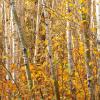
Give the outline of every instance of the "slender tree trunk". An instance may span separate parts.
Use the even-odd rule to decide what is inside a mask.
[[[45,8],[46,2],[45,0],[42,0],[42,2],[44,14],[46,27],[46,38],[48,42],[47,46],[48,54],[49,61],[51,70],[52,70],[51,73],[52,71],[52,76],[54,80],[54,93],[56,97],[56,100],[60,100],[59,88],[57,79],[55,71],[56,71],[55,68],[54,64],[53,63],[53,58],[52,51],[52,47],[51,34],[50,25],[51,27],[51,21],[50,21],[48,13]]]
[[[14,43],[16,43],[15,39],[16,39],[15,29],[14,25],[13,12],[12,11],[13,7],[11,5],[10,10],[10,32],[11,36],[10,45],[10,52],[11,50],[10,55],[12,57],[11,60],[12,58],[11,62],[11,66],[12,64],[16,65],[15,61],[16,62],[15,58],[16,59],[18,59],[14,57],[16,57],[16,44]],[[12,74],[14,81],[16,79],[16,75],[14,70],[12,73]],[[14,83],[14,82],[13,81],[13,83]]]
[[[69,70],[69,76],[70,74],[69,78],[70,77],[69,81],[71,94],[72,96],[72,100],[76,100],[75,87],[74,88],[73,84],[72,80],[73,82],[74,72],[75,70],[73,61],[72,50],[72,35],[71,26],[71,22],[67,21],[67,26],[66,30],[67,28],[66,32],[67,42],[68,56],[68,60]],[[66,6],[67,14],[69,14],[71,10],[69,6],[69,3],[67,3]]]
[[[40,0],[38,0],[38,4],[37,7],[38,5],[37,10],[37,17],[36,26],[35,39],[35,44],[34,57],[34,63],[38,62],[37,61],[37,56],[38,48],[38,44],[39,32],[39,19],[40,7]]]
[[[90,32],[90,16],[89,15],[91,11],[91,10],[90,6],[91,8],[90,4],[91,6],[91,1],[89,0],[87,3],[88,9],[88,13],[86,13],[82,12],[82,21],[83,31],[84,41],[85,55],[85,63],[87,75],[88,87],[89,92],[90,100],[95,100],[95,95],[94,91],[95,93],[94,82],[92,72],[93,72],[92,69],[93,69],[91,64],[91,60],[90,47],[90,43],[89,38],[90,40],[89,36]],[[82,7],[86,7],[84,3]]]
[[[96,0],[96,11],[97,23],[97,41],[98,51],[100,51],[100,0]]]
[[[4,38],[4,51],[5,61],[5,65],[8,71],[9,69],[10,71],[9,64],[9,49],[8,51],[9,45],[8,35],[7,28],[7,22],[6,9],[6,4],[5,0],[3,0],[3,11],[2,9],[3,17],[3,30],[4,34],[3,32]],[[7,81],[8,80],[10,79],[10,78],[8,74],[6,76]]]
[[[21,48],[23,52],[23,57],[25,66],[26,74],[27,79],[28,83],[29,90],[31,90],[33,85],[32,78],[31,80],[31,75],[30,71],[28,58],[26,45],[25,42],[24,37],[23,39],[23,34],[24,34],[22,30],[22,28],[18,17],[17,14],[16,10],[14,6],[14,0],[10,0],[10,3],[13,8],[12,10],[14,19],[18,29],[18,36]]]
[[[24,1],[26,0],[17,0],[15,3],[15,4],[17,15],[19,19],[22,29],[23,32],[25,27],[24,26],[25,23],[24,22],[24,17],[25,19],[24,14],[25,16],[24,9]],[[20,68],[21,62],[22,53],[21,50],[19,43],[17,34],[16,33],[18,33],[18,29],[16,23],[15,25],[15,21],[14,20],[14,24],[15,32],[16,32],[15,35],[15,40],[16,44],[15,42],[16,48],[15,46],[16,50],[16,58],[17,56],[16,60],[17,62],[16,63],[18,67],[19,68]],[[16,41],[17,39],[17,43]],[[14,18],[13,17],[13,19],[14,19]],[[24,35],[23,34],[23,36],[24,36]]]
[[[97,47],[99,53],[100,51],[100,0],[96,0],[96,13],[97,27]],[[99,56],[97,64],[98,62],[97,67],[98,65],[98,76],[97,74],[98,85],[99,89],[98,87],[98,99],[96,100],[100,100],[100,54]]]
[[[90,40],[90,51],[91,59],[92,67],[94,67],[95,65],[96,69],[96,75],[97,73],[97,69],[98,71],[97,64],[97,58],[94,52],[94,50],[98,50],[95,48],[97,48],[96,37],[96,19],[94,15],[96,10],[95,7],[95,0],[91,0],[91,9],[90,22],[90,29],[91,35],[89,36],[93,39]],[[97,77],[95,78],[94,79],[94,86],[96,87],[97,82],[95,81],[97,81]],[[95,92],[95,99],[97,100],[97,91],[95,90],[94,94]],[[93,72],[93,74],[94,74],[94,73]]]
[[[95,2],[94,0],[91,0],[91,9],[90,22],[90,27],[92,36],[89,37],[94,37],[95,33],[96,34],[95,29],[96,25],[95,27],[95,19],[94,15],[95,11],[95,6],[94,8],[95,4],[94,6]],[[90,45],[91,51],[90,49],[91,55],[91,57],[92,61],[96,61],[96,58],[93,52],[93,48],[97,47],[96,46],[96,38],[92,38],[94,39],[91,41],[90,40]],[[93,42],[93,40],[94,40],[94,41]]]

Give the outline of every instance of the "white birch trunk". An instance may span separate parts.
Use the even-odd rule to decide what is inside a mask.
[[[29,66],[29,62],[27,52],[27,50],[24,38],[23,36],[24,34],[22,30],[21,24],[19,18],[18,18],[16,10],[14,6],[14,0],[10,0],[10,3],[12,7],[13,5],[12,13],[13,11],[13,16],[18,29],[18,33],[17,33],[19,40],[20,44],[23,54],[24,63],[25,67],[26,75],[28,83],[29,90],[31,90],[33,85],[32,79],[31,78],[31,74]]]
[[[82,29],[84,40],[84,45],[85,53],[84,51],[85,58],[85,62],[87,77],[88,85],[89,95],[91,100],[95,100],[95,92],[94,94],[95,90],[94,81],[93,73],[93,69],[91,63],[90,65],[91,61],[91,56],[90,52],[91,54],[90,49],[90,39],[89,41],[90,37],[89,39],[90,29],[90,17],[91,16],[87,15],[91,13],[91,0],[89,0],[87,3],[87,6],[86,5],[86,4],[80,6],[85,7],[89,7],[88,8],[88,13],[86,13],[82,12],[82,19],[83,23],[82,21],[83,28]]]
[[[74,66],[72,52],[72,37],[71,24],[68,20],[67,22],[66,25],[67,23],[66,29],[66,33],[67,43],[68,55],[68,59],[69,73],[70,76],[69,79],[70,77],[69,81],[70,89],[72,97],[73,100],[76,100],[75,89],[74,85],[73,87],[73,83],[72,80],[74,79],[72,79],[74,75],[74,69],[75,71]],[[69,14],[71,10],[69,6],[69,3],[67,3],[66,6],[66,13]]]
[[[37,16],[36,27],[36,31],[35,36],[36,34],[35,39],[35,44],[34,57],[34,63],[36,63],[37,58],[38,46],[38,41],[39,37],[38,39],[39,31],[39,19],[40,7],[40,0],[38,0],[38,4],[37,7],[38,5],[37,10]]]
[[[48,54],[49,61],[51,70],[52,76],[54,80],[54,91],[56,98],[56,100],[60,100],[59,88],[57,79],[55,71],[56,71],[55,68],[54,64],[53,63],[53,59],[52,50],[52,46],[51,33],[50,26],[51,28],[51,23],[48,13],[45,8],[46,4],[46,1],[44,0],[42,0],[42,3],[45,20],[46,30],[46,38],[48,42],[47,46]]]
[[[16,28],[15,21],[14,23],[13,10],[13,6],[10,6],[10,30],[11,38],[10,39],[11,43],[10,41],[11,48],[10,46],[11,52],[11,56],[10,54],[11,57],[11,61],[12,59],[11,64],[11,65],[14,64],[17,68],[18,66],[17,67],[18,59],[18,40],[17,42],[18,38],[16,34],[17,31],[15,30]],[[14,69],[12,73],[12,76],[15,81],[16,79],[16,70]],[[13,83],[15,82],[13,81],[12,81]]]
[[[6,70],[10,70],[9,65],[9,49],[8,51],[9,46],[9,42],[7,28],[7,23],[6,19],[7,21],[6,10],[6,4],[5,0],[3,0],[3,11],[2,9],[3,13],[2,11],[3,15],[3,29],[4,35],[3,33],[4,37],[4,49],[5,63],[5,67],[8,69]],[[8,74],[6,76],[7,81],[8,80],[10,79],[10,78]]]
[[[99,53],[100,51],[100,0],[96,0],[96,13],[97,27],[97,47]],[[97,63],[98,69],[98,73],[97,77],[99,89],[98,92],[98,100],[100,100],[100,55],[97,62],[98,64]]]
[[[97,24],[97,46],[99,53],[100,51],[100,0],[96,0],[96,12]]]

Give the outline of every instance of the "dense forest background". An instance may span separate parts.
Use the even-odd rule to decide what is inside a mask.
[[[0,0],[0,100],[100,100],[100,0]]]

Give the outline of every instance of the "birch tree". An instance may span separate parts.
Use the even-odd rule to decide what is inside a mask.
[[[97,47],[99,53],[100,51],[100,0],[96,0],[96,13],[97,27]],[[99,89],[98,94],[98,100],[100,99],[100,55],[97,62],[98,62],[98,66],[97,64],[98,68],[98,76],[97,74],[98,82]]]
[[[3,17],[3,30],[4,34],[3,32],[4,38],[4,51],[5,61],[5,65],[8,70],[10,70],[9,61],[9,48],[8,50],[9,46],[9,42],[8,35],[7,26],[7,22],[6,9],[6,4],[5,0],[3,0],[3,7],[2,11]],[[10,79],[9,75],[6,75],[6,79],[9,80]]]
[[[70,89],[72,97],[73,100],[76,100],[75,89],[75,88],[72,81],[73,81],[75,68],[74,67],[73,59],[72,52],[72,35],[71,26],[71,22],[67,21],[66,26],[66,34],[67,42],[68,56],[68,60],[69,72],[69,76],[70,80],[69,78]],[[69,1],[66,5],[66,12],[68,15],[71,11],[71,8],[69,6]]]
[[[21,48],[23,52],[23,55],[24,63],[26,71],[26,75],[28,83],[29,90],[33,89],[32,88],[33,82],[32,82],[30,70],[29,65],[28,57],[27,50],[24,38],[23,39],[23,34],[24,34],[22,30],[21,24],[17,15],[17,14],[14,4],[14,0],[10,0],[10,4],[12,5],[9,5],[13,7],[13,9],[12,10],[14,19],[18,29],[18,34],[17,34],[19,39]]]
[[[84,12],[83,10],[82,15],[82,21],[83,29],[82,30],[84,39],[84,43],[85,53],[84,52],[85,58],[85,63],[87,76],[88,86],[90,98],[90,100],[95,100],[95,96],[94,91],[95,88],[94,87],[93,81],[95,80],[93,80],[92,69],[93,69],[90,63],[91,63],[91,59],[90,48],[90,43],[89,38],[90,40],[89,36],[90,32],[90,16],[89,15],[91,11],[90,7],[91,3],[91,0],[90,0],[86,3],[87,2],[82,2],[82,8],[84,9],[88,9],[88,12]]]
[[[46,38],[48,42],[47,46],[48,54],[49,61],[52,75],[54,82],[54,91],[56,98],[56,100],[60,100],[59,88],[58,83],[56,76],[55,70],[56,72],[55,67],[53,63],[53,59],[52,50],[52,46],[51,33],[50,29],[51,23],[50,19],[49,18],[48,12],[47,12],[45,7],[47,3],[45,2],[47,1],[43,0],[42,1],[43,10],[45,19],[45,23],[46,27],[45,25],[46,29]]]
[[[100,20],[100,6],[99,2],[100,2],[99,0],[96,0],[96,11],[97,23],[97,41],[98,51],[100,51],[100,22],[99,24]]]
[[[36,63],[38,50],[38,43],[39,35],[38,37],[39,33],[39,19],[40,15],[39,17],[40,9],[40,0],[38,0],[37,11],[37,17],[36,22],[36,26],[35,39],[35,44],[34,57],[34,63]]]

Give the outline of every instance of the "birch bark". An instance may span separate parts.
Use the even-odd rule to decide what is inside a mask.
[[[73,82],[72,81],[74,77],[74,70],[75,72],[73,60],[72,49],[72,35],[71,26],[71,22],[67,21],[66,26],[66,34],[67,42],[68,56],[68,62],[69,70],[70,80],[69,78],[70,89],[72,97],[73,100],[76,100],[75,89],[74,85],[73,87]],[[69,3],[67,3],[66,6],[66,13],[69,14],[71,10],[69,6]]]
[[[31,75],[29,65],[28,57],[27,50],[24,38],[23,39],[23,34],[24,34],[22,30],[22,29],[19,18],[18,18],[16,10],[14,6],[14,0],[10,0],[10,3],[13,8],[12,10],[14,19],[18,29],[18,35],[17,33],[19,40],[20,44],[23,54],[24,63],[26,72],[26,75],[28,83],[29,90],[31,90],[33,85],[32,78],[31,80]]]
[[[97,47],[99,53],[100,51],[100,0],[96,0],[96,13],[97,27]],[[100,54],[97,62],[98,69],[98,73],[97,77],[99,89],[98,94],[98,100],[100,100]]]
[[[82,13],[82,21],[83,29],[82,30],[84,39],[84,43],[85,53],[84,52],[85,56],[85,63],[87,75],[88,87],[89,92],[90,100],[95,100],[95,95],[94,91],[95,93],[94,82],[92,72],[93,72],[92,69],[93,69],[91,63],[90,65],[91,61],[90,46],[90,39],[89,41],[90,37],[89,39],[90,29],[90,18],[89,14],[91,13],[91,7],[90,9],[91,5],[91,0],[89,0],[87,3],[87,7],[86,4],[83,4],[82,7],[86,7],[87,10],[88,8],[88,12],[87,13],[83,12]]]
[[[48,42],[47,46],[48,54],[49,61],[52,75],[54,82],[54,93],[56,97],[56,100],[60,100],[59,88],[57,79],[55,71],[56,71],[55,68],[54,64],[53,63],[52,47],[52,44],[51,37],[52,39],[51,34],[51,30],[50,29],[51,23],[48,13],[45,8],[46,4],[46,1],[44,0],[42,0],[43,10],[45,19],[46,31],[46,38]]]
[[[3,8],[2,12],[3,16],[3,30],[4,34],[3,32],[4,38],[4,51],[5,61],[5,65],[8,71],[9,69],[10,71],[9,62],[9,49],[8,51],[9,45],[8,33],[7,28],[7,22],[6,9],[6,4],[5,0],[3,0]],[[8,80],[10,79],[10,78],[8,74],[6,76],[7,81]]]
[[[37,59],[38,46],[38,39],[39,35],[38,37],[39,33],[39,19],[40,7],[40,0],[38,0],[38,4],[37,7],[38,5],[37,10],[37,16],[36,27],[35,40],[35,44],[34,57],[34,63],[38,62],[36,61]]]

